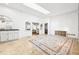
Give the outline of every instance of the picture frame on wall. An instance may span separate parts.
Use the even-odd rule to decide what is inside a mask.
[[[25,25],[25,29],[27,30],[31,30],[31,23],[30,22],[26,22]]]

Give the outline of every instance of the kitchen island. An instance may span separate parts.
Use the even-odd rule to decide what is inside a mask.
[[[19,29],[0,29],[0,42],[4,42],[8,41],[15,40],[19,38]]]

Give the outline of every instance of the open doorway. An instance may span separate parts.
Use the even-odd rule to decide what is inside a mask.
[[[48,34],[48,23],[45,23],[45,34]]]
[[[39,23],[37,23],[33,22],[32,25],[32,35],[39,35]]]

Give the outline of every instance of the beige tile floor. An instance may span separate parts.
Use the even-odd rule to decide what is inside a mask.
[[[32,45],[34,45],[28,41],[34,39],[35,39],[36,36],[31,36],[33,37],[26,37],[13,41],[2,43],[0,43],[0,55],[40,55],[44,54],[44,53],[37,51],[39,50],[33,49]],[[79,55],[79,42],[76,40],[74,40],[70,51],[69,54],[72,54]]]

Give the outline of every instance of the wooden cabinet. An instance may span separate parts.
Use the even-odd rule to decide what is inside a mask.
[[[55,31],[55,35],[65,36],[66,38],[66,31]]]

